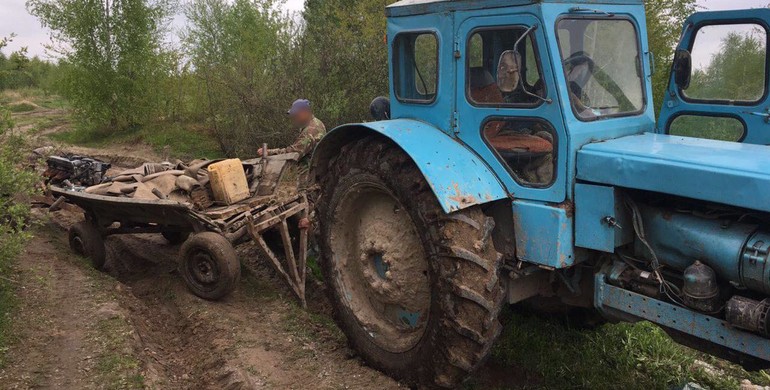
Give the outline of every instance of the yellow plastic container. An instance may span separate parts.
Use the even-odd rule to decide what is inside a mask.
[[[223,202],[229,205],[243,200],[249,198],[250,193],[248,184],[241,160],[237,159],[230,159],[211,164],[208,168],[210,182],[213,194],[216,201]]]

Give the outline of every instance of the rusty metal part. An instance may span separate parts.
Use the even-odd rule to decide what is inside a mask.
[[[725,309],[725,317],[727,321],[736,327],[760,334],[766,337],[770,336],[770,322],[768,317],[770,313],[770,299],[759,301],[754,300],[740,296],[733,296],[727,303]]]

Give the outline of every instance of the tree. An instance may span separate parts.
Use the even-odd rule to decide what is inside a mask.
[[[662,104],[665,91],[668,85],[671,65],[675,48],[682,30],[683,24],[686,18],[696,10],[695,0],[645,0],[645,7],[647,23],[647,32],[650,49],[654,56],[656,70],[652,77],[653,97],[656,113]]]
[[[81,118],[92,125],[101,126],[108,125],[111,130],[124,129],[140,125],[151,119],[156,109],[160,91],[156,87],[161,79],[167,75],[166,59],[161,44],[165,31],[164,27],[173,7],[169,0],[28,0],[27,5],[30,12],[39,18],[42,24],[52,30],[52,38],[61,45],[56,48],[62,55],[68,72],[64,80],[63,91]]]
[[[707,66],[702,69],[694,69],[690,86],[685,92],[689,97],[704,99],[721,99],[754,101],[762,97],[764,90],[766,51],[766,37],[764,30],[760,32],[741,33],[733,31],[729,33],[722,39],[718,50],[713,53]]]
[[[226,155],[246,154],[253,155],[263,141],[272,144],[285,144],[290,142],[294,135],[287,131],[290,126],[284,113],[292,98],[290,85],[301,73],[300,69],[286,63],[286,59],[294,55],[296,26],[290,18],[278,11],[277,2],[273,0],[195,0],[190,3],[185,11],[189,24],[183,38],[187,51],[201,86],[198,99],[209,123],[222,150]]]
[[[378,96],[388,95],[388,46],[386,42],[386,26],[385,7],[395,1],[389,0],[307,0],[303,14],[306,24],[306,30],[300,41],[300,47],[303,53],[303,65],[300,69],[303,73],[304,85],[300,92],[306,97],[315,102],[320,109],[319,116],[332,125],[369,119],[368,108],[372,99]]]

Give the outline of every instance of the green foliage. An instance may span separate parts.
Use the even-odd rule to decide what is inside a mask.
[[[730,117],[719,117],[695,115],[683,115],[677,117],[671,124],[669,130],[670,134],[690,137],[714,139],[728,141],[737,141],[741,139],[744,133],[744,126],[742,122],[737,119]]]
[[[3,365],[3,353],[9,340],[8,329],[10,318],[9,314],[13,307],[13,287],[10,283],[11,263],[22,251],[24,243],[31,237],[27,229],[30,223],[30,214],[29,197],[35,193],[35,185],[39,179],[36,173],[27,169],[24,165],[25,157],[24,153],[25,147],[24,140],[10,131],[13,127],[13,122],[9,111],[5,106],[0,104],[0,365]],[[0,44],[0,50],[5,46],[8,40],[2,40]]]
[[[278,144],[290,143],[294,135],[286,133],[287,123],[285,111],[294,96],[291,87],[292,81],[296,81],[298,68],[288,64],[294,54],[296,26],[290,19],[276,10],[278,3],[272,0],[197,0],[190,3],[186,10],[189,26],[184,35],[185,44],[195,70],[199,89],[194,103],[204,112],[207,123],[211,126],[223,152],[227,155],[253,155],[261,143]]]
[[[35,193],[35,185],[39,179],[35,172],[25,169],[23,163],[25,159],[24,151],[25,147],[23,138],[10,132],[14,125],[10,112],[4,105],[0,105],[0,275],[7,271],[8,262],[20,253],[23,244],[29,236],[26,230],[30,219],[29,197]],[[6,41],[0,41],[0,50],[4,46]]]
[[[106,129],[82,126],[67,131],[50,134],[49,137],[58,141],[92,147],[102,147],[117,144],[146,144],[150,146],[164,158],[171,159],[177,158],[185,160],[200,158],[218,158],[223,156],[218,145],[211,134],[199,125],[176,122],[157,121],[142,127],[119,132],[110,131]]]
[[[729,32],[722,40],[719,48],[711,57],[708,65],[700,69],[694,69],[689,87],[685,92],[688,97],[699,99],[714,99],[755,101],[764,95],[765,83],[761,82],[765,79],[766,48],[765,46],[766,38],[764,31],[760,33],[749,33]],[[696,45],[693,50],[693,55],[699,49],[696,38]]]
[[[695,0],[645,0],[648,39],[650,49],[654,56],[656,69],[652,77],[653,97],[654,106],[657,113],[663,101],[664,95],[668,85],[673,54],[681,32],[684,20],[696,10]]]
[[[34,111],[37,107],[33,104],[29,102],[22,102],[18,103],[15,103],[8,106],[8,110],[13,113],[17,113]]]
[[[165,23],[173,7],[165,0],[28,0],[27,6],[31,13],[38,17],[43,25],[53,31],[52,37],[64,47],[61,71],[65,72],[59,84],[63,93],[71,102],[81,120],[95,126],[108,126],[113,130],[121,130],[142,125],[157,116],[161,91],[157,87],[168,74],[169,62],[161,46]]]
[[[302,73],[303,85],[296,92],[312,100],[318,108],[319,117],[331,125],[369,120],[368,106],[372,99],[378,96],[388,96],[388,49],[386,41],[386,20],[383,10],[393,0],[307,0],[303,15],[306,23],[305,32],[302,36],[299,45],[302,56],[296,68]]]
[[[0,91],[4,90],[37,87],[46,88],[51,77],[57,66],[36,57],[30,59],[27,54],[27,48],[25,47],[17,51],[12,53],[7,58],[4,53],[0,53]],[[0,48],[4,47],[14,39],[15,35],[0,40]]]

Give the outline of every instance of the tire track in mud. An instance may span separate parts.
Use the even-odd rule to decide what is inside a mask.
[[[255,387],[247,375],[238,368],[227,364],[232,355],[227,349],[227,343],[216,339],[221,330],[201,318],[197,309],[190,312],[179,306],[179,300],[187,300],[186,290],[179,291],[181,286],[175,271],[175,263],[167,260],[176,258],[178,247],[165,244],[162,238],[143,235],[135,236],[110,237],[108,245],[108,262],[109,272],[125,285],[128,292],[123,298],[121,304],[126,308],[138,336],[147,367],[147,381],[150,387],[242,389]]]
[[[121,305],[127,310],[138,337],[146,366],[146,380],[149,387],[198,389],[305,388],[368,388],[391,389],[400,388],[399,384],[383,374],[365,366],[347,346],[344,339],[328,317],[328,305],[317,287],[310,286],[310,311],[304,311],[295,304],[291,293],[272,270],[258,263],[249,265],[247,275],[232,295],[218,302],[205,301],[190,294],[175,271],[178,246],[169,245],[157,235],[114,236],[108,239],[108,268],[110,273],[124,285],[128,294],[122,294]],[[238,255],[242,260],[254,257],[253,249],[241,248]]]

